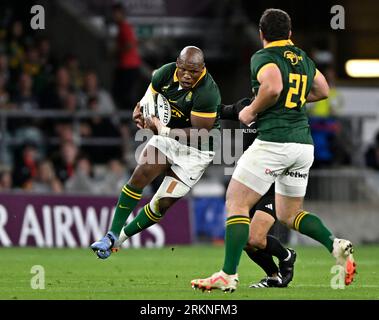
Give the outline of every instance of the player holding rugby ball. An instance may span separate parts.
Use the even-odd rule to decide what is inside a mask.
[[[110,230],[103,238],[90,246],[99,258],[104,259],[108,258],[112,252],[117,250],[126,239],[160,221],[169,208],[178,200],[187,194],[199,180],[207,167],[212,161],[215,154],[209,133],[210,129],[219,129],[219,125],[217,109],[221,102],[221,97],[217,85],[205,67],[203,52],[198,47],[188,46],[183,49],[176,61],[165,65],[155,71],[148,89],[145,95],[137,105],[133,113],[133,118],[139,128],[148,128],[154,132],[154,136],[149,140],[142,153],[137,166],[128,182],[122,188]],[[143,189],[162,173],[166,175],[159,188],[149,203],[143,207],[135,218],[125,226],[125,222],[138,203],[142,196]]]

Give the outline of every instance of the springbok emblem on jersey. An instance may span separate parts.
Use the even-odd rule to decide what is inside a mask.
[[[284,57],[290,60],[290,61],[292,65],[296,65],[299,61],[300,60],[302,60],[302,57],[297,55],[291,51],[285,51],[284,53]]]

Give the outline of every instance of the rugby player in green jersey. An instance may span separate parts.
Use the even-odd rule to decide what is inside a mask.
[[[102,259],[108,258],[112,252],[116,251],[126,239],[160,221],[168,209],[179,199],[186,195],[201,177],[205,170],[212,161],[215,154],[211,140],[206,137],[210,130],[219,128],[218,116],[217,112],[221,99],[218,87],[205,66],[203,52],[197,47],[190,46],[184,48],[175,62],[164,65],[154,72],[150,85],[144,97],[141,101],[141,105],[156,95],[163,95],[170,105],[167,125],[163,125],[160,119],[154,116],[144,117],[140,110],[139,102],[133,113],[134,120],[139,128],[150,128],[155,134],[148,142],[143,150],[139,161],[130,179],[122,188],[110,230],[102,239],[93,243],[91,247],[98,257]],[[143,189],[161,174],[165,174],[165,178],[157,191],[149,203],[143,207],[135,218],[125,226],[126,220],[134,209],[141,198]],[[204,135],[207,139],[198,139]]]
[[[264,48],[255,53],[251,59],[251,81],[255,99],[239,113],[239,120],[246,125],[257,122],[258,136],[252,145],[247,149],[239,160],[228,187],[226,198],[227,216],[225,242],[225,258],[223,268],[208,278],[191,280],[192,287],[209,290],[218,289],[225,291],[233,291],[237,288],[238,280],[237,269],[243,249],[247,243],[249,232],[249,211],[269,189],[275,181],[275,195],[276,213],[279,220],[287,226],[321,243],[337,259],[337,263],[345,273],[345,284],[349,285],[353,280],[356,268],[352,253],[353,249],[350,241],[336,238],[317,216],[303,209],[303,200],[306,192],[309,170],[313,162],[314,149],[304,103],[317,101],[327,98],[329,91],[328,85],[324,77],[315,67],[314,63],[304,51],[294,45],[291,40],[291,19],[287,13],[278,9],[267,9],[260,19],[260,35]]]
[[[268,233],[277,220],[275,206],[275,189],[273,184],[270,188],[251,209],[249,213],[250,221],[250,225],[248,241],[244,249],[250,259],[265,271],[266,276],[257,283],[254,282],[248,287],[253,288],[268,288],[273,287],[282,288],[287,287],[292,280],[294,275],[294,266],[296,259],[296,252],[291,248],[285,248],[277,238]],[[219,113],[222,120],[230,120],[239,121],[239,113],[243,108],[251,103],[251,99],[244,98],[231,105],[221,104]],[[247,126],[240,122],[240,130],[242,130],[243,151],[247,150],[257,136],[257,128],[256,123]],[[278,260],[278,266],[273,259],[274,255]]]

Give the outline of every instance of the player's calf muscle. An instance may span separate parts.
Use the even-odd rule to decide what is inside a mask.
[[[294,221],[298,214],[305,210],[303,209],[298,209],[288,212],[278,211],[277,209],[277,216],[280,221],[285,224],[288,228],[293,229],[294,229]]]
[[[243,215],[248,217],[249,215],[249,208],[248,204],[236,201],[234,200],[236,199],[228,198],[227,197],[225,206],[226,204],[227,217],[230,217],[236,215]]]
[[[162,215],[164,215],[166,212],[174,203],[180,199],[181,198],[170,198],[166,197],[168,198],[163,198],[159,199],[158,204],[159,213]]]

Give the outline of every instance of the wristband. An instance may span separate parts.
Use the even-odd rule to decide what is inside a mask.
[[[169,136],[171,128],[170,130],[170,128],[165,126],[161,126],[159,131],[158,134],[162,136],[167,137]]]

